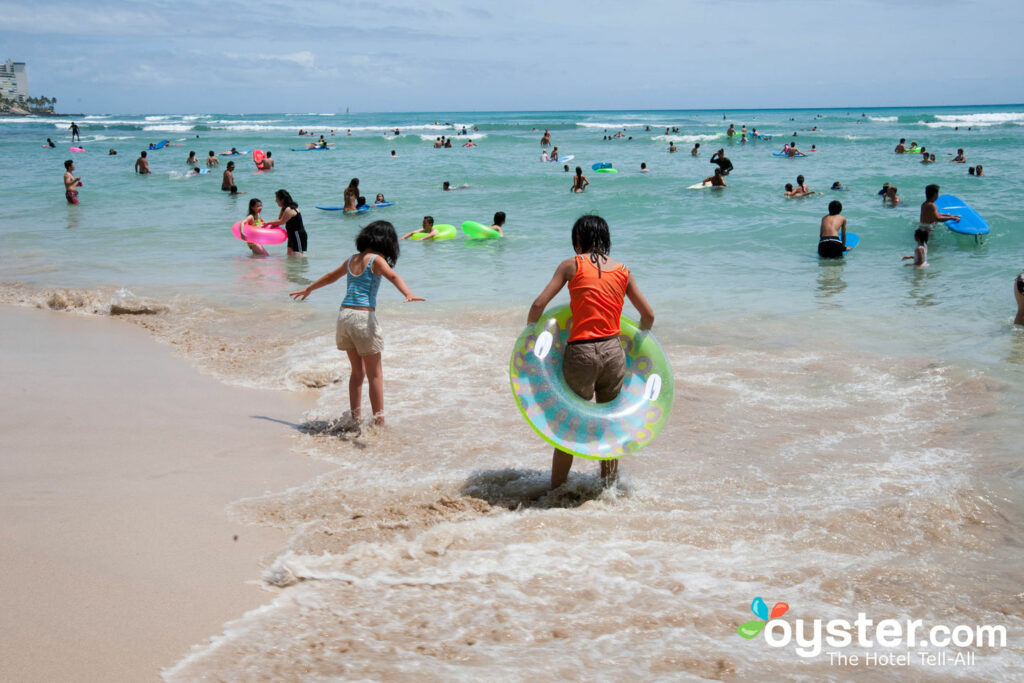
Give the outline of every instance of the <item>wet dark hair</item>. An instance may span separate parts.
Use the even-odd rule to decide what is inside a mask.
[[[971,175],[975,175],[975,168],[973,167],[968,167],[968,174]]]
[[[189,154],[190,157],[195,156],[196,152],[194,151],[190,151]]]
[[[255,204],[259,203],[262,204],[262,201],[258,198],[254,197],[250,199],[248,206],[248,210],[251,215],[254,211]]]
[[[1016,287],[1019,292],[1024,293],[1024,273],[1022,273],[1017,276],[1016,281]]]
[[[432,216],[426,215],[428,216],[424,216],[423,221],[427,222],[431,227],[434,223],[434,219]]]
[[[390,266],[395,267],[400,254],[400,247],[396,232],[392,224],[387,221],[374,221],[363,228],[356,238],[355,243],[356,249],[361,253],[370,250],[374,251],[382,255]]]
[[[938,197],[940,189],[939,185],[935,184],[931,184],[926,186],[925,190],[926,200],[933,200]]]
[[[801,185],[804,183],[804,179],[805,180],[803,175],[798,175],[797,178],[797,183]]]
[[[786,183],[785,186],[785,190],[788,191],[792,191],[793,189],[793,185],[790,183]]]
[[[599,278],[601,275],[601,263],[602,257],[607,257],[610,252],[611,246],[610,234],[607,222],[598,215],[585,215],[577,219],[573,226],[571,235],[574,248],[580,253],[589,252],[591,262],[597,267]]]
[[[352,178],[348,186],[347,190],[353,190],[358,191],[359,179],[357,178]]]
[[[919,228],[915,230],[914,237],[916,241],[926,244],[928,241],[930,235],[930,231],[926,228]]]
[[[837,200],[833,200],[828,204],[828,209],[829,215],[839,215],[843,209],[841,202]]]
[[[212,150],[210,150],[208,154],[209,157],[213,157],[215,156],[215,152]]]
[[[575,172],[577,176],[581,176],[582,174],[582,168],[579,166],[577,166],[575,170]]]
[[[146,151],[142,151],[141,153],[141,157],[143,158],[147,157],[147,153]]]
[[[275,192],[275,198],[281,201],[284,207],[294,209],[298,209],[298,204],[294,201],[289,192],[284,189],[280,189]]]
[[[229,161],[227,164],[227,170],[231,170],[234,168],[235,164],[233,161]]]
[[[64,166],[66,170],[70,170],[71,165],[73,164],[73,160],[69,160],[64,161]]]
[[[493,224],[501,226],[505,223],[506,215],[504,211],[499,211],[494,214],[493,220]]]

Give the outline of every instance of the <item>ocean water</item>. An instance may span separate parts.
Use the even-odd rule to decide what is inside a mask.
[[[1024,266],[1024,225],[1015,200],[1024,164],[1024,104],[998,107],[808,110],[90,116],[81,119],[83,154],[68,153],[70,119],[0,119],[0,300],[85,314],[129,316],[204,370],[228,382],[267,389],[319,392],[318,408],[307,416],[277,416],[301,425],[291,457],[324,458],[334,469],[303,487],[233,504],[231,515],[288,531],[288,547],[262,560],[268,605],[230,623],[164,674],[169,680],[302,678],[435,679],[809,678],[883,677],[885,665],[846,667],[737,636],[754,596],[791,605],[786,620],[868,617],[1007,627],[1008,647],[951,648],[978,653],[973,666],[922,664],[915,654],[901,675],[912,678],[1019,678],[1024,662],[1022,403],[1024,396],[1024,331],[1014,328],[1013,279]],[[623,481],[617,490],[601,490],[593,463],[577,461],[567,488],[548,494],[550,452],[519,416],[508,387],[507,360],[530,303],[570,251],[570,225],[588,211],[601,214],[611,225],[614,256],[628,264],[657,315],[654,331],[674,364],[674,416],[655,444],[622,462]],[[385,282],[379,300],[384,329],[387,427],[338,436],[331,428],[347,409],[347,360],[332,345],[340,287],[316,291],[305,304],[286,297],[345,260],[361,225],[383,218],[408,233],[429,213],[438,223],[487,222],[498,209],[508,214],[505,240],[404,243],[397,269],[425,303],[407,304]],[[309,235],[309,256],[253,258],[229,230],[255,195],[275,218],[273,192],[285,187],[299,203]],[[982,244],[938,227],[929,243],[929,269],[906,267],[925,184],[966,199],[992,226]],[[234,158],[239,197],[221,193],[219,172],[188,178],[185,157],[234,148],[272,150],[277,170],[259,174],[245,154]],[[862,242],[842,263],[816,257],[818,221],[835,198]],[[352,176],[370,200],[380,191],[396,205],[354,217],[315,210],[316,204],[336,204]],[[591,180],[586,194],[574,195],[561,164],[539,162],[543,129]],[[712,172],[708,157],[721,146],[736,166],[724,190],[686,190]],[[84,180],[79,207],[65,205],[61,177],[68,157]],[[891,152],[901,136],[922,143],[939,158],[933,166]],[[164,138],[172,145],[150,153],[151,177],[131,173],[138,151]],[[729,122],[775,136],[742,144],[724,137]],[[793,201],[781,192],[799,173],[821,194]],[[302,152],[301,127],[335,142],[330,152]],[[792,139],[821,151],[798,160],[770,156]],[[876,194],[883,182],[895,183],[906,204],[887,209]],[[977,179],[949,160],[959,147],[987,174]],[[433,150],[436,135],[457,135],[454,149]],[[608,161],[619,174],[590,173],[590,164]],[[469,188],[444,194],[442,181]],[[829,192],[836,179],[851,189]]]

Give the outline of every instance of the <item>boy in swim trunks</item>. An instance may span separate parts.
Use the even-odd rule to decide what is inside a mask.
[[[422,222],[422,226],[420,230],[410,232],[400,238],[402,240],[408,239],[414,235],[425,232],[426,236],[422,238],[423,240],[430,239],[437,235],[439,231],[434,228],[434,220],[432,216],[425,216]]]
[[[74,169],[74,162],[71,160],[65,160],[64,165],[66,170],[64,176],[64,182],[66,193],[66,199],[69,204],[79,205],[77,187],[82,185],[81,181],[81,177],[75,177],[73,173]]]
[[[628,267],[608,258],[611,242],[607,224],[600,216],[584,215],[576,221],[572,230],[572,239],[575,256],[560,263],[551,279],[530,307],[526,324],[531,327],[538,321],[551,300],[568,284],[573,321],[563,358],[562,372],[568,386],[583,399],[604,403],[612,401],[618,396],[625,378],[625,355],[620,336],[620,319],[624,298],[628,297],[641,316],[639,329],[650,330],[654,321],[654,312],[639,289]],[[555,448],[552,461],[551,490],[556,489],[566,481],[573,462],[573,455]],[[618,460],[601,460],[600,471],[602,482],[611,485],[617,480]]]
[[[842,205],[838,200],[834,200],[829,203],[828,209],[829,213],[821,219],[819,235],[818,253],[821,258],[841,258],[850,248],[846,246],[846,233],[847,219],[841,215]]]
[[[920,210],[919,223],[930,228],[940,221],[953,220],[957,222],[961,219],[959,215],[940,213],[937,208],[935,201],[939,195],[940,187],[936,184],[931,184],[925,187],[926,199],[922,204]]]

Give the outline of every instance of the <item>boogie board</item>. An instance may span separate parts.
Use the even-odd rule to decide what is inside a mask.
[[[612,167],[612,164],[609,162],[600,162],[592,165],[592,170],[596,171],[602,169],[607,169]]]
[[[986,221],[972,208],[964,200],[949,194],[939,196],[935,202],[937,210],[941,213],[949,213],[959,215],[960,221],[949,220],[944,222],[949,229],[957,233],[967,235],[984,235],[989,233],[990,229]]]
[[[561,156],[557,159],[549,159],[549,161],[557,163],[568,162],[574,159],[576,155],[568,155],[566,156]]]
[[[330,148],[291,148],[291,151],[303,152],[308,151],[329,151]]]
[[[698,183],[690,186],[686,189],[704,189],[708,188],[712,186],[710,182],[706,183]]]
[[[846,232],[846,246],[853,250],[858,246],[860,239],[859,235],[851,232]]]
[[[168,144],[168,140],[164,140],[153,145],[152,143],[149,147],[149,150],[158,150],[164,148]]]
[[[807,156],[803,153],[798,153],[791,157],[787,153],[781,152],[775,152],[771,155],[778,157],[797,158]]]
[[[394,205],[394,202],[386,201],[382,202],[375,202],[372,206],[378,208],[392,206]]]

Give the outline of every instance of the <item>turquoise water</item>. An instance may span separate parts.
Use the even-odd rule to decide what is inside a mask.
[[[1012,305],[1008,283],[1021,267],[1021,221],[1014,202],[1024,124],[1024,106],[925,109],[727,112],[660,112],[446,113],[441,114],[112,116],[80,119],[86,154],[68,154],[70,120],[0,120],[0,180],[9,199],[0,210],[6,247],[0,262],[8,280],[71,286],[120,285],[150,293],[201,292],[214,285],[234,303],[278,293],[246,288],[243,276],[253,265],[227,228],[245,216],[248,198],[261,197],[274,218],[273,191],[284,186],[299,202],[311,240],[307,266],[289,265],[289,278],[315,277],[343,259],[358,228],[372,218],[389,219],[400,232],[415,229],[427,213],[439,223],[488,222],[497,209],[508,214],[508,239],[501,242],[407,246],[399,265],[407,280],[432,302],[485,307],[526,303],[568,248],[568,230],[582,212],[600,212],[611,224],[615,254],[630,265],[663,318],[689,328],[714,319],[742,326],[757,320],[841,318],[846,341],[883,350],[907,351],[922,343],[945,357],[997,365],[1006,354]],[[925,185],[932,182],[968,201],[989,221],[993,231],[984,246],[939,229],[930,245],[931,268],[923,273],[903,266],[898,257],[913,252],[912,234]],[[278,164],[273,174],[257,174],[248,156],[235,157],[237,185],[247,194],[230,198],[219,191],[219,169],[203,177],[183,177],[187,152],[223,151],[231,147],[271,149]],[[842,200],[850,228],[864,240],[845,265],[821,264],[814,253],[818,221],[833,197]],[[341,203],[341,191],[351,177],[359,177],[366,197],[382,192],[397,205],[358,218],[318,211],[313,205]],[[579,196],[568,193],[570,178],[558,164],[541,164],[536,129],[550,129],[558,148],[587,170],[591,189]],[[723,146],[736,167],[725,192],[685,190],[711,172],[710,153]],[[479,127],[475,149],[434,150],[430,140],[453,129],[433,122]],[[64,204],[60,179],[65,158],[73,158],[85,183],[78,208]],[[938,154],[931,166],[890,153],[900,137],[916,140]],[[301,128],[327,134],[334,128],[336,148],[329,152],[290,152],[308,141],[294,134]],[[728,122],[776,135],[771,142],[736,143],[723,136]],[[140,178],[130,172],[139,150],[166,137],[174,146],[148,153],[154,175]],[[799,200],[785,200],[780,190],[800,172],[821,195]],[[819,147],[819,154],[794,160],[771,157],[796,130],[800,148]],[[884,181],[897,184],[906,203],[898,209],[884,208],[875,193]],[[985,165],[984,179],[968,177],[964,165],[947,163],[958,147],[965,147],[969,163]],[[588,172],[595,161],[611,161],[621,172],[615,175]],[[452,194],[439,191],[443,180],[472,187]],[[827,191],[835,179],[852,188],[841,194]],[[56,151],[39,147],[47,136],[61,142]],[[634,139],[601,140],[619,129]],[[695,141],[702,143],[699,158],[687,153]],[[977,339],[994,335],[1003,342],[979,344]],[[679,135],[664,136],[665,126],[679,126]],[[679,153],[667,153],[668,140],[677,141]],[[646,162],[651,173],[638,174],[639,163]]]
[[[472,681],[483,669],[510,677],[573,678],[692,675],[836,677],[849,673],[743,641],[736,634],[754,596],[789,602],[794,617],[909,616],[936,623],[1005,624],[1013,646],[983,653],[972,672],[915,668],[912,675],[1005,678],[1020,670],[1023,623],[1019,603],[1024,487],[1019,448],[1024,387],[1024,332],[1014,328],[1013,280],[1024,266],[1024,220],[1016,208],[1024,145],[1024,106],[813,110],[557,112],[92,116],[79,120],[85,154],[68,154],[70,119],[0,119],[0,266],[3,300],[85,312],[110,313],[112,302],[144,300],[165,313],[135,318],[201,367],[231,382],[277,389],[318,388],[321,403],[309,420],[338,418],[348,407],[346,362],[333,346],[333,318],[341,288],[317,292],[303,305],[286,295],[342,263],[360,227],[379,217],[408,233],[429,213],[438,223],[485,222],[506,211],[506,239],[403,244],[398,271],[425,303],[404,305],[392,287],[380,289],[389,429],[352,442],[309,434],[297,440],[297,451],[332,462],[333,476],[238,506],[243,518],[288,528],[292,540],[263,578],[283,591],[268,608],[230,625],[220,646],[198,650],[173,672],[182,679],[316,676],[391,678],[426,672]],[[601,492],[588,465],[576,465],[567,491],[545,495],[551,452],[520,418],[508,390],[507,357],[533,299],[570,251],[570,225],[584,212],[599,212],[611,225],[614,256],[628,264],[657,314],[654,331],[674,365],[674,414],[655,444],[622,462],[626,485],[618,494]],[[275,218],[273,192],[285,187],[300,204],[310,241],[307,258],[286,258],[282,244],[259,260],[229,233],[255,195]],[[924,187],[931,182],[969,202],[992,226],[983,244],[937,227],[929,246],[930,269],[906,267]],[[248,156],[234,157],[239,197],[220,192],[220,172],[187,178],[186,156],[231,148],[271,150],[276,171],[257,174]],[[835,198],[862,242],[842,263],[816,257],[818,223]],[[337,204],[352,176],[370,200],[380,191],[396,205],[356,216],[315,210],[316,204]],[[539,162],[543,129],[591,180],[587,192],[573,195],[561,164]],[[687,190],[712,172],[708,157],[721,146],[735,166],[725,190]],[[80,207],[65,204],[60,176],[69,157],[84,180]],[[938,157],[932,166],[891,152],[901,136],[924,145]],[[174,146],[149,153],[152,177],[131,173],[138,151],[164,138]],[[729,122],[775,136],[772,141],[735,142],[724,135]],[[330,152],[291,152],[306,143],[301,127],[336,143]],[[790,201],[781,192],[800,173],[819,195]],[[792,139],[821,151],[798,160],[771,156]],[[887,209],[876,194],[884,181],[897,185],[905,204]],[[949,160],[959,147],[987,175],[977,179]],[[432,149],[433,138],[464,127],[453,149]],[[612,162],[619,174],[591,173],[595,162]],[[468,189],[443,193],[443,180]],[[850,191],[828,191],[837,179]]]

